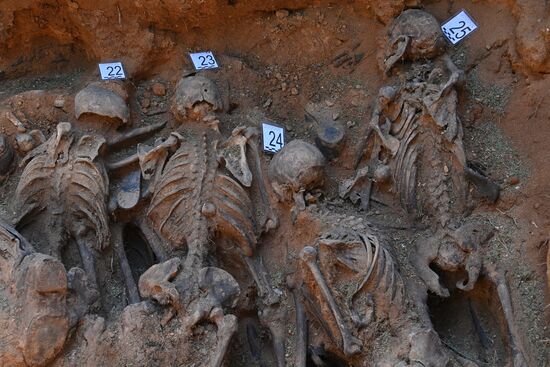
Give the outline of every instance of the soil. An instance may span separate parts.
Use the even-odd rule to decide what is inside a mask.
[[[142,126],[169,119],[169,104],[178,80],[193,69],[188,52],[212,50],[221,68],[200,73],[213,79],[221,89],[226,110],[220,128],[226,134],[239,125],[259,126],[266,119],[286,128],[286,140],[301,139],[314,143],[318,123],[307,114],[308,104],[326,105],[346,130],[346,146],[338,159],[327,164],[327,180],[318,203],[310,206],[292,223],[287,205],[276,204],[280,220],[279,229],[263,238],[258,248],[275,286],[285,288],[287,278],[297,273],[298,255],[303,246],[313,244],[326,220],[338,222],[351,216],[368,225],[392,251],[404,277],[420,283],[407,259],[415,239],[428,232],[417,228],[392,197],[374,192],[372,208],[366,213],[338,197],[338,183],[354,174],[353,157],[380,87],[384,84],[381,52],[388,21],[406,7],[420,7],[443,21],[465,8],[480,27],[465,40],[447,50],[457,65],[465,71],[466,80],[459,92],[459,114],[463,127],[467,159],[480,165],[501,188],[500,199],[492,205],[479,198],[473,213],[496,228],[496,233],[483,249],[484,261],[494,263],[507,275],[516,320],[530,366],[550,366],[550,300],[547,257],[550,240],[550,162],[546,149],[550,141],[549,57],[548,6],[541,8],[543,1],[483,0],[368,1],[246,0],[163,1],[49,0],[5,0],[0,3],[0,131],[14,141],[15,127],[2,116],[11,109],[28,130],[39,129],[49,138],[60,120],[79,124],[73,113],[73,96],[88,83],[99,80],[97,62],[122,61],[130,87],[131,126]],[[503,366],[506,360],[501,317],[495,315],[495,292],[483,279],[469,295],[456,290],[447,301],[431,295],[428,303],[433,323],[445,344],[483,366]],[[226,363],[231,366],[275,366],[266,329],[259,324],[253,309],[239,314],[239,329],[230,346]],[[101,266],[106,301],[98,311],[110,323],[119,318],[127,302],[118,268],[107,261]],[[22,171],[19,167],[0,186],[0,218],[14,221],[13,195]],[[133,250],[141,267],[134,276],[139,276],[153,260],[138,247]],[[486,348],[476,339],[475,316],[491,342]],[[255,355],[246,334],[257,333],[262,357]],[[340,64],[333,62],[343,53],[351,54],[356,62]],[[71,355],[63,355],[52,365],[61,366],[71,362]],[[114,160],[133,153],[123,149],[108,158]],[[76,255],[67,252],[65,266],[70,267]],[[264,154],[261,162],[266,168],[272,155]],[[63,107],[54,107],[55,99],[64,99]],[[165,86],[166,94],[159,92],[158,82]],[[0,312],[7,302],[1,296]],[[244,274],[242,284],[251,284]],[[29,234],[30,242],[41,242]],[[240,267],[226,263],[228,269]],[[288,327],[289,336],[296,331]]]

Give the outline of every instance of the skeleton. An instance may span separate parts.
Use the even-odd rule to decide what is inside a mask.
[[[186,123],[186,129],[175,133],[154,147],[138,146],[138,154],[143,178],[149,181],[147,191],[151,198],[147,212],[148,222],[142,223],[144,233],[157,234],[170,246],[164,250],[169,255],[180,254],[187,250],[180,274],[173,282],[187,285],[188,289],[179,292],[182,304],[191,305],[191,309],[184,307],[191,318],[189,323],[191,327],[206,317],[220,327],[219,320],[233,315],[220,316],[221,307],[214,307],[216,314],[211,314],[211,302],[204,302],[198,291],[200,281],[197,277],[205,268],[208,254],[213,250],[211,240],[221,237],[236,244],[257,285],[259,294],[266,307],[260,313],[260,317],[270,318],[275,316],[279,295],[270,285],[263,264],[255,256],[258,235],[274,227],[277,221],[270,207],[259,163],[259,157],[255,139],[257,133],[254,129],[241,127],[235,129],[229,139],[223,141],[217,126],[219,122],[209,113],[222,105],[216,86],[206,78],[193,76],[181,79],[176,89],[172,111],[176,121]],[[219,328],[220,344],[212,363],[216,367],[221,363],[231,336]],[[282,351],[283,355],[278,357],[280,366],[284,361],[284,347],[276,327],[269,323],[276,349]],[[248,191],[255,183],[263,205],[255,208]],[[172,298],[173,291],[166,291],[166,297]],[[252,170],[248,162],[252,156]],[[259,220],[255,218],[256,212],[260,213]],[[149,270],[141,278],[148,277]]]
[[[440,269],[448,271],[467,270],[468,278],[457,283],[455,287],[467,291],[473,288],[483,268],[481,257],[477,250],[492,234],[492,228],[472,221],[462,223],[457,219],[463,216],[467,189],[466,179],[476,178],[473,182],[477,187],[492,188],[492,184],[487,178],[472,170],[467,164],[462,141],[462,129],[456,110],[458,96],[454,87],[462,78],[462,73],[445,54],[435,61],[423,60],[441,55],[444,50],[444,41],[438,23],[434,17],[420,10],[407,10],[396,19],[389,32],[389,42],[384,63],[385,72],[389,73],[399,60],[414,61],[408,67],[405,84],[401,86],[388,86],[381,88],[367,131],[367,140],[373,131],[377,138],[370,151],[370,165],[388,165],[391,171],[393,187],[399,196],[402,206],[410,212],[431,220],[434,225],[432,234],[416,242],[416,252],[411,254],[411,261],[429,290],[443,297],[449,297],[449,290],[442,286],[436,273],[429,266],[435,263]],[[365,146],[361,146],[360,157],[365,153]],[[509,344],[516,346],[517,339]]]
[[[306,288],[304,292],[309,294],[310,309],[320,309],[320,315],[314,315],[329,333],[329,338],[336,341],[337,346],[331,345],[329,350],[359,364],[366,358],[370,361],[383,358],[387,364],[405,366],[407,361],[428,366],[450,366],[451,360],[432,328],[415,317],[405,293],[405,286],[395,263],[388,251],[380,244],[375,236],[368,234],[363,235],[344,229],[337,229],[320,237],[315,246],[307,246],[302,249],[300,256]],[[390,331],[395,337],[391,348],[387,348],[385,356],[372,355],[376,341],[377,329]],[[386,354],[389,349],[398,351],[392,356]]]
[[[45,243],[40,251],[61,260],[61,249],[72,239],[76,242],[84,269],[88,275],[93,287],[97,290],[96,258],[111,244],[111,233],[108,208],[109,180],[104,162],[104,158],[111,148],[137,136],[150,133],[165,124],[158,124],[135,129],[126,134],[121,134],[111,141],[107,141],[101,134],[86,134],[74,129],[70,123],[62,122],[57,125],[56,132],[45,142],[27,154],[21,163],[24,168],[21,178],[16,190],[16,224],[19,229],[35,223],[41,223],[45,229]],[[132,301],[136,301],[137,289],[125,270],[127,262],[121,243],[117,243],[115,247],[119,256]],[[95,110],[98,114],[102,116],[100,110]]]

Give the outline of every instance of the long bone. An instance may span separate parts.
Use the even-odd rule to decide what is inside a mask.
[[[221,367],[231,339],[237,330],[238,326],[237,317],[234,315],[223,315],[223,311],[219,308],[214,308],[210,314],[209,319],[215,323],[218,329],[217,334],[218,342],[216,351],[213,358],[210,363],[210,367]]]
[[[274,304],[261,309],[258,314],[261,325],[269,329],[271,335],[277,367],[285,367],[286,363],[285,358],[285,343],[286,317],[282,308],[278,304]]]
[[[285,367],[285,361],[284,328],[281,327],[286,324],[283,319],[282,310],[279,306],[279,303],[281,294],[277,290],[273,288],[269,280],[267,271],[260,257],[255,256],[250,257],[243,254],[241,255],[248,267],[258,289],[258,294],[265,306],[260,310],[258,314],[261,324],[269,329],[272,341],[278,367]]]
[[[483,272],[495,285],[499,299],[506,322],[508,333],[509,345],[511,349],[513,367],[528,367],[520,341],[519,334],[516,325],[513,320],[514,319],[510,293],[509,292],[506,279],[501,273],[491,266],[483,266]]]
[[[133,276],[126,254],[124,249],[122,228],[122,224],[111,225],[111,234],[114,248],[120,263],[121,270],[125,281],[128,292],[129,300],[131,304],[137,303],[141,301],[139,294],[138,288]]]
[[[295,287],[291,287],[294,301],[296,318],[296,341],[295,356],[294,363],[295,367],[306,367],[307,354],[308,340],[308,321],[305,312],[304,307],[301,301],[300,291]]]
[[[247,145],[253,157],[254,161],[252,165],[253,175],[256,179],[258,188],[265,211],[265,218],[262,218],[261,225],[262,223],[262,232],[266,232],[277,227],[278,225],[278,219],[271,205],[266,188],[267,184],[261,169],[260,157],[258,147],[257,137],[259,132],[256,128],[247,128],[244,132],[247,139]]]
[[[346,326],[345,321],[331,292],[317,264],[317,250],[310,246],[305,246],[300,253],[301,260],[307,265],[320,289],[321,293],[329,305],[341,334],[344,354],[347,356],[351,356],[358,353],[362,348],[360,340],[352,335]]]
[[[267,305],[269,306],[279,302],[280,297],[280,293],[275,290],[270,283],[267,271],[262,261],[262,259],[255,256],[251,257],[242,254],[241,256],[246,264],[251,274],[258,289],[258,294]]]

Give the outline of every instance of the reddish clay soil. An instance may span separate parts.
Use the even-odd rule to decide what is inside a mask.
[[[319,103],[331,107],[346,130],[346,145],[338,160],[327,164],[327,177],[317,215],[302,211],[293,224],[286,204],[274,204],[280,219],[279,228],[264,237],[258,250],[277,287],[283,288],[298,272],[298,255],[304,246],[313,244],[325,225],[319,217],[338,219],[352,215],[381,226],[377,233],[391,249],[405,277],[417,282],[407,258],[416,231],[396,228],[395,221],[412,222],[391,200],[390,208],[376,202],[367,214],[338,198],[338,183],[354,174],[354,155],[380,87],[386,83],[381,67],[387,26],[404,8],[420,8],[432,14],[441,22],[465,8],[480,27],[457,46],[448,46],[448,54],[465,73],[466,81],[459,91],[458,113],[464,128],[464,140],[467,159],[481,164],[490,178],[501,186],[500,199],[493,205],[479,199],[472,214],[483,214],[497,232],[482,250],[485,261],[494,263],[505,273],[511,293],[514,315],[529,366],[549,366],[550,360],[550,262],[550,161],[547,149],[550,145],[550,4],[540,0],[376,0],[348,1],[222,0],[165,1],[5,0],[0,2],[0,130],[13,144],[17,130],[5,113],[11,111],[29,130],[38,129],[48,138],[61,120],[79,124],[74,115],[74,95],[88,83],[100,80],[96,63],[115,60],[123,62],[129,82],[130,121],[137,127],[169,119],[169,107],[178,79],[193,71],[188,52],[213,50],[221,68],[200,73],[214,80],[220,89],[225,107],[232,112],[225,114],[219,130],[226,134],[239,125],[257,126],[265,118],[286,127],[288,141],[299,138],[314,143],[316,123],[307,117],[308,106]],[[483,280],[469,296],[454,293],[448,301],[429,295],[428,304],[433,323],[445,344],[485,366],[502,366],[507,360],[504,343],[499,341],[488,351],[466,341],[474,333],[467,298],[472,300],[489,336],[502,339],[502,316],[495,316],[494,292]],[[260,363],[248,349],[246,321],[257,326],[256,310],[248,304],[237,316],[242,321],[227,354],[227,366],[276,366],[264,330],[260,336],[267,351]],[[94,365],[95,360],[84,347],[87,342],[83,323],[76,327],[64,349],[49,366]],[[102,291],[107,296],[100,314],[109,326],[117,321],[127,303],[118,270],[111,268],[112,283]],[[0,185],[0,218],[13,223],[15,205],[13,195],[23,169],[17,168]],[[251,277],[230,260],[219,260],[241,285],[242,292],[253,287]],[[33,365],[16,358],[0,354],[0,366]],[[153,362],[139,359],[136,365],[178,364],[160,356]],[[18,333],[14,322],[0,316],[0,328]],[[12,342],[14,337],[0,332],[0,344]],[[344,52],[350,55],[353,62],[335,62]],[[166,88],[165,94],[152,91],[157,82]],[[79,265],[70,253],[64,266]],[[387,203],[390,198],[375,193],[373,197]],[[262,155],[264,172],[271,156]],[[5,298],[0,296],[0,311],[6,309]],[[128,156],[132,151],[121,151],[116,158]],[[151,340],[162,348],[163,338]],[[65,101],[62,107],[53,106],[58,99]],[[167,126],[161,133],[165,137],[171,130]],[[170,331],[177,333],[177,327],[172,324]],[[289,325],[288,335],[296,331]],[[110,272],[107,264],[101,271]]]

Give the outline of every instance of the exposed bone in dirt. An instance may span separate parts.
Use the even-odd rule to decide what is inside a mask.
[[[438,1],[401,0],[340,2],[318,1],[102,1],[6,1],[0,4],[0,322],[0,366],[124,366],[137,365],[198,366],[546,366],[550,361],[548,329],[550,270],[547,142],[549,138],[547,97],[549,61],[548,4],[536,0]],[[479,28],[456,46],[449,45],[438,26],[463,8],[477,21]],[[285,128],[285,147],[274,156],[261,150],[260,124],[269,120]],[[213,50],[221,68],[194,72],[187,52]],[[100,82],[97,62],[122,61],[128,80]]]

